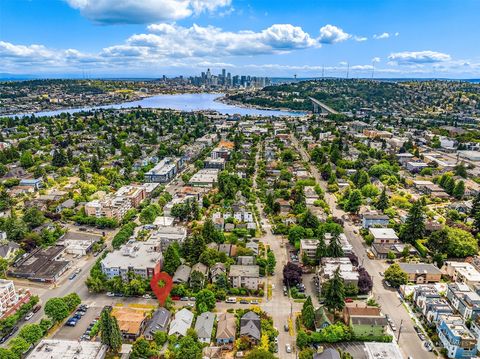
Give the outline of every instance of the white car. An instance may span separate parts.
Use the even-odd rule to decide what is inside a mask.
[[[291,345],[290,344],[286,344],[286,351],[287,353],[291,353],[292,352]]]
[[[107,292],[106,295],[109,297],[114,297],[115,295],[115,294],[111,292]]]
[[[25,319],[25,321],[31,320],[30,319],[33,317],[34,313],[32,312],[28,312],[30,313],[27,313],[24,319]]]

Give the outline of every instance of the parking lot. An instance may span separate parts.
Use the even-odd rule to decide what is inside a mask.
[[[347,352],[351,354],[353,358],[358,359],[367,359],[367,353],[366,355],[365,345],[361,342],[343,342],[345,343],[326,344],[322,344],[325,350],[327,348],[332,348],[337,350],[341,350],[343,352]]]
[[[70,326],[64,325],[55,333],[54,338],[58,339],[79,340],[84,333],[91,322],[97,317],[99,317],[103,307],[89,307],[85,315],[80,319],[74,327]],[[73,316],[71,315],[68,317],[70,318]]]

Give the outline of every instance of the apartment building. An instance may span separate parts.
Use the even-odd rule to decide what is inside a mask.
[[[0,317],[12,306],[18,301],[18,296],[15,290],[14,282],[10,280],[0,279]]]
[[[124,281],[128,281],[128,273],[133,273],[139,275],[143,278],[150,278],[154,275],[159,272],[163,263],[163,257],[158,242],[149,240],[144,242],[131,240],[118,250],[107,254],[107,255],[101,262],[101,267],[104,274],[110,279],[116,276],[120,276]]]
[[[231,265],[229,275],[229,279],[233,287],[238,288],[246,288],[252,290],[257,290],[259,282],[259,265]]]
[[[163,159],[149,171],[145,173],[144,177],[146,182],[164,183],[168,182],[173,179],[178,172],[183,168],[184,162],[184,158],[179,158],[167,157]]]

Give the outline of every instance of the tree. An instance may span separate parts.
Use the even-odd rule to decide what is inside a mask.
[[[472,208],[470,213],[470,217],[474,219],[473,225],[475,232],[480,232],[480,194],[479,192],[473,201],[472,206]]]
[[[167,341],[168,340],[168,336],[166,332],[158,331],[157,331],[153,333],[154,340],[158,347],[162,347]]]
[[[300,225],[304,227],[305,228],[310,228],[314,229],[318,228],[320,222],[319,221],[317,217],[309,210],[311,209],[307,209],[307,210],[303,215],[300,220]]]
[[[398,288],[400,285],[404,285],[408,282],[408,278],[407,273],[404,272],[397,263],[393,263],[385,272],[384,275],[385,280],[389,282],[394,288]]]
[[[302,349],[308,346],[309,344],[309,337],[305,331],[301,330],[297,333],[296,343],[297,347],[301,349]]]
[[[459,163],[461,164],[456,165],[454,169],[456,177],[457,176],[461,176],[459,177],[467,178],[467,170],[464,164],[463,163]]]
[[[194,337],[190,335],[186,335],[186,336],[180,339],[178,343],[178,347],[176,351],[176,357],[184,359],[202,359],[202,344]]]
[[[46,302],[44,309],[45,310],[45,314],[53,320],[53,322],[58,322],[66,318],[69,314],[68,306],[62,298],[55,297],[50,299]]]
[[[66,296],[62,298],[67,307],[69,312],[71,312],[77,308],[77,306],[81,304],[81,299],[77,293],[71,293]]]
[[[67,165],[67,160],[65,152],[63,149],[58,150],[56,149],[53,154],[52,163],[53,166],[58,167],[63,167]]]
[[[302,274],[302,269],[298,266],[291,262],[289,262],[284,266],[283,271],[283,280],[284,284],[290,286],[294,286],[301,282]]]
[[[203,287],[205,280],[205,275],[199,271],[193,270],[190,276],[190,288],[191,288],[193,292],[197,292],[201,290]]]
[[[309,295],[307,299],[304,303],[302,309],[302,321],[306,328],[312,330],[314,329],[315,323],[315,314],[313,305],[312,300],[310,296]]]
[[[387,254],[387,259],[391,261],[395,260],[396,259],[396,255],[394,251],[390,250]]]
[[[276,264],[276,259],[273,251],[269,250],[267,253],[267,273],[271,276],[274,272]]]
[[[23,353],[24,353],[30,348],[31,344],[29,343],[24,339],[20,337],[16,337],[11,340],[8,344],[10,351],[14,353],[17,357],[17,358],[21,358]]]
[[[450,176],[448,176],[445,181],[444,184],[444,188],[447,193],[451,195],[452,195],[455,187],[455,180]]]
[[[101,342],[109,347],[112,351],[117,352],[120,350],[122,343],[122,336],[116,318],[112,316],[109,310],[105,309],[101,312],[100,322],[100,326]]]
[[[322,258],[327,256],[328,254],[327,248],[323,235],[318,238],[318,239],[315,256],[317,263],[319,263]]]
[[[33,345],[34,344],[40,340],[43,336],[44,332],[41,327],[37,324],[25,324],[20,330],[18,336],[24,339],[29,343]]]
[[[31,151],[28,150],[23,152],[20,158],[20,163],[22,167],[27,168],[32,167],[34,163],[33,157]]]
[[[313,349],[309,348],[305,348],[300,351],[298,355],[298,359],[311,359],[313,358],[315,353]],[[297,338],[298,340],[298,337]]]
[[[329,257],[339,258],[344,256],[344,252],[339,242],[339,234],[337,233],[333,233],[329,244],[327,248],[327,253]]]
[[[3,278],[6,278],[6,272],[9,266],[9,264],[8,260],[2,257],[0,257],[0,276],[1,274]]]
[[[410,209],[404,225],[402,227],[400,233],[400,237],[404,242],[414,244],[415,241],[422,238],[425,232],[425,229],[423,204],[421,200],[417,200]]]
[[[358,270],[359,277],[358,282],[358,290],[359,294],[363,295],[367,294],[372,290],[373,286],[373,282],[371,277],[364,267],[359,267]]]
[[[387,194],[386,193],[386,186],[384,186],[382,191],[375,205],[377,209],[381,210],[382,212],[386,210],[389,206],[389,198]]]
[[[245,359],[276,359],[275,355],[268,351],[264,349],[262,349],[256,348],[249,352],[245,357]]]
[[[181,264],[181,260],[179,252],[178,244],[176,242],[169,245],[165,253],[163,270],[171,276],[173,275],[176,270]]]
[[[362,195],[360,191],[361,190],[356,189],[351,192],[347,202],[346,201],[345,210],[351,213],[358,213],[359,210],[362,203]]]
[[[446,235],[448,239],[446,250],[446,253],[451,257],[464,258],[464,257],[476,255],[478,252],[478,245],[477,241],[470,232],[464,230],[459,228],[449,227],[445,227]]]
[[[322,291],[323,296],[325,300],[324,306],[329,310],[335,312],[344,308],[345,304],[345,286],[344,281],[340,274],[339,268],[337,268],[335,272],[333,277],[323,285]]]
[[[197,293],[195,302],[197,314],[200,314],[208,311],[212,311],[215,307],[216,301],[215,294],[211,291],[208,289],[203,289]]]
[[[1,348],[0,349],[0,358],[5,359],[18,359],[18,356],[10,350],[9,349]]]
[[[457,181],[453,190],[452,196],[453,195],[456,199],[460,199],[463,198],[465,191],[465,185],[464,181],[460,180],[461,181]]]
[[[147,359],[151,357],[156,356],[158,353],[157,349],[156,351],[156,346],[152,346],[147,340],[142,337],[143,338],[139,338],[133,343],[132,348],[130,355],[130,358],[135,359]]]

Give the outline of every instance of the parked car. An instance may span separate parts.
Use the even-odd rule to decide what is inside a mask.
[[[151,295],[147,294],[144,294],[142,297],[145,299],[151,299]]]
[[[351,298],[346,298],[345,301],[345,303],[352,303],[353,301],[353,299]]]
[[[289,327],[288,324],[285,324],[284,327],[284,331],[287,332],[289,331]]]
[[[32,309],[33,313],[34,313],[38,312],[41,308],[42,306],[39,304],[38,304]]]
[[[240,304],[248,304],[248,300],[242,299],[241,301],[240,299]]]
[[[237,302],[237,298],[235,297],[230,297],[226,299],[226,303],[235,303]]]
[[[30,313],[27,313],[24,319],[25,319],[25,321],[31,320],[30,319],[33,317],[34,313],[32,312],[28,312]]]
[[[109,297],[114,297],[115,295],[115,294],[111,292],[107,292],[106,295]]]
[[[255,300],[251,300],[250,303],[251,304],[259,304],[259,301],[254,299]]]
[[[73,280],[76,276],[78,274],[75,273],[71,274],[68,278],[69,280]]]
[[[187,297],[181,297],[181,299],[179,300],[183,301],[187,301],[190,299]]]
[[[190,297],[189,300],[192,301],[196,301],[196,297]]]
[[[287,343],[286,346],[286,351],[287,353],[291,353],[292,352],[291,345]]]

